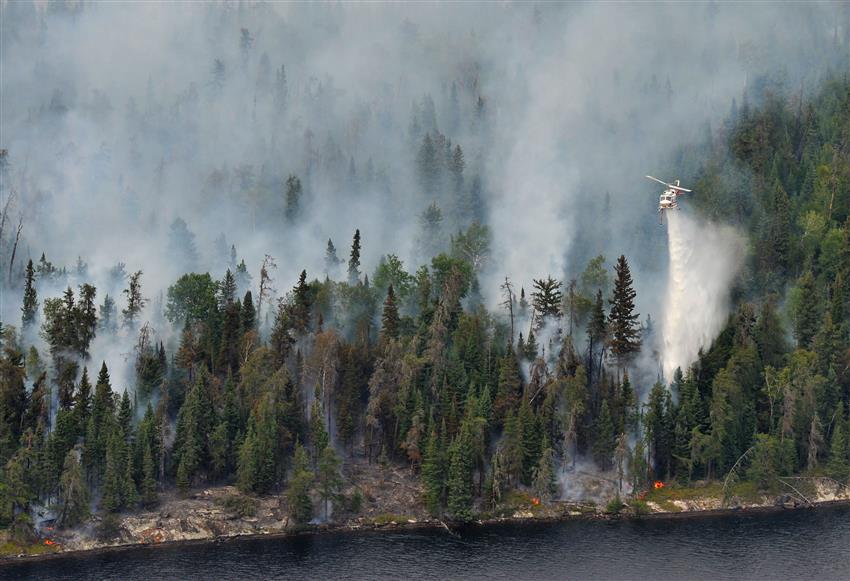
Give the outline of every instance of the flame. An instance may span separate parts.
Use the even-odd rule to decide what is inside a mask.
[[[665,487],[665,484],[661,481],[655,481],[654,484],[654,488],[656,489],[660,489]]]
[[[44,545],[49,546],[53,546],[59,544],[49,539],[45,539],[44,541]]]
[[[536,498],[532,498],[531,501],[534,506],[536,506],[540,505],[540,499],[535,497]]]

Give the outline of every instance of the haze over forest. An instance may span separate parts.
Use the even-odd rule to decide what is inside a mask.
[[[84,479],[92,495],[72,502],[97,510],[117,511],[155,501],[157,490],[237,482],[244,493],[265,493],[305,483],[326,454],[333,472],[362,457],[407,465],[423,478],[429,510],[463,519],[520,487],[559,499],[574,490],[567,470],[584,461],[592,472],[620,475],[617,494],[639,490],[651,476],[713,479],[726,473],[742,453],[762,443],[773,471],[793,473],[846,462],[850,383],[845,278],[850,250],[848,148],[850,13],[847,3],[582,3],[124,3],[3,1],[0,5],[0,171],[0,319],[5,330],[0,460],[32,493],[6,503],[0,521],[11,522],[35,505],[68,504],[65,473]],[[645,173],[691,187],[669,224],[659,225],[656,186]],[[765,380],[782,373],[800,397],[764,392]],[[41,445],[47,451],[38,475],[15,472]],[[829,357],[813,346],[828,334]]]

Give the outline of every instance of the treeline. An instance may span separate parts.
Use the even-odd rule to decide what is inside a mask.
[[[56,268],[28,263],[22,299],[21,331],[4,325],[0,376],[0,522],[26,531],[32,505],[55,505],[61,525],[84,521],[93,504],[106,513],[155,503],[161,490],[233,482],[247,494],[284,493],[295,520],[304,523],[340,500],[340,465],[357,461],[405,464],[421,477],[429,511],[462,520],[498,506],[508,491],[525,488],[545,502],[558,496],[558,473],[587,458],[616,477],[622,490],[640,490],[652,479],[688,481],[723,477],[743,457],[738,474],[770,489],[779,476],[801,472],[847,479],[850,388],[850,324],[847,286],[850,264],[848,161],[850,81],[830,82],[810,106],[796,107],[794,99],[765,98],[759,110],[741,106],[728,129],[714,137],[699,176],[697,203],[708,212],[736,219],[748,229],[753,246],[750,267],[739,283],[737,310],[717,339],[688,370],[679,370],[669,384],[633,385],[629,372],[639,352],[654,343],[651,319],[640,324],[629,262],[621,255],[611,272],[600,255],[574,280],[538,279],[528,291],[504,280],[502,309],[488,312],[480,300],[479,274],[490,252],[489,228],[476,222],[449,240],[449,248],[413,273],[394,255],[387,255],[369,277],[362,271],[360,231],[354,233],[347,261],[328,240],[324,277],[311,279],[304,270],[291,291],[274,299],[275,260],[267,255],[255,284],[232,248],[230,267],[219,281],[208,274],[187,273],[174,282],[151,319],[181,329],[179,344],[168,350],[150,324],[141,324],[146,307],[140,271],[126,277],[121,310],[108,295],[96,308],[97,289],[88,283],[40,303],[36,281]],[[93,387],[88,374],[91,343],[97,335],[135,337],[133,385],[113,386],[104,362]],[[738,210],[717,201],[732,197],[745,169],[755,192]],[[422,169],[432,161],[429,137],[423,145]]]

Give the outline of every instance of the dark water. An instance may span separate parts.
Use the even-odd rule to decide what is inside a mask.
[[[145,548],[0,567],[0,577],[15,579],[118,579],[122,580],[181,579],[640,579],[850,579],[850,507],[767,514],[661,520],[508,525],[464,530],[459,538],[440,531],[380,532],[307,536],[290,539],[262,539],[213,544]]]

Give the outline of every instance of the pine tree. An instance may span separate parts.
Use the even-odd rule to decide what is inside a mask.
[[[560,320],[561,314],[562,293],[561,289],[562,283],[549,276],[545,279],[533,279],[533,286],[535,290],[531,293],[532,299],[532,305],[538,317],[536,320],[536,329],[542,328],[545,323],[545,319],[549,317]]]
[[[639,332],[638,314],[634,312],[634,301],[636,293],[632,287],[633,283],[626,257],[621,254],[615,267],[616,276],[612,299],[609,301],[611,308],[609,315],[611,342],[611,351],[620,366],[625,366],[634,356],[640,348],[641,344]]]
[[[392,282],[388,288],[387,295],[383,306],[381,335],[385,340],[397,338],[399,329],[399,315],[397,306],[395,300],[395,294]]]
[[[349,284],[355,284],[359,281],[360,273],[361,238],[359,229],[356,229],[353,239],[348,266],[348,276]]]
[[[38,303],[37,292],[35,288],[35,277],[32,259],[27,262],[25,281],[25,286],[23,298],[22,315],[22,329],[26,330],[33,325],[36,319],[38,311]]]

